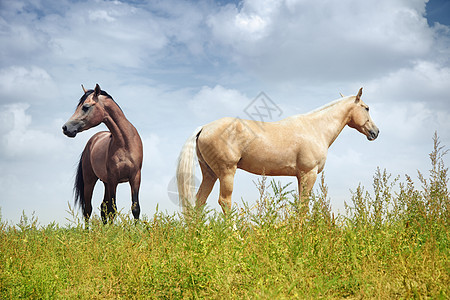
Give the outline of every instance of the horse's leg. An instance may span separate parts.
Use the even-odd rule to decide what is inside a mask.
[[[87,224],[89,220],[92,213],[92,196],[95,184],[96,184],[97,180],[96,176],[95,179],[90,180],[86,182],[85,181],[84,192],[84,197],[85,201],[84,205],[84,210],[83,214],[84,214],[85,223]]]
[[[299,196],[299,200],[303,201],[308,199],[317,177],[317,172],[318,168],[316,167],[306,173],[300,172],[297,176],[298,184]]]
[[[196,207],[200,208],[200,207],[204,206],[207,200],[207,199],[211,192],[217,179],[217,177],[213,171],[211,169],[206,163],[199,160],[200,165],[202,173],[202,181],[196,196]]]
[[[84,200],[83,207],[84,205],[83,214],[86,225],[87,226],[89,220],[92,213],[92,196],[94,188],[95,185],[98,179],[93,170],[89,159],[83,161],[83,174],[84,188],[83,192],[84,196]]]
[[[140,213],[139,196],[139,192],[141,179],[141,173],[142,172],[138,171],[135,177],[130,180],[131,193],[132,201],[132,205],[131,207],[134,218],[138,221]]]
[[[107,183],[103,182],[104,184],[104,196],[103,201],[101,205],[101,217],[104,224],[108,223],[107,222],[108,207],[110,202],[109,190],[108,185]]]
[[[104,198],[101,207],[101,214],[103,223],[106,224],[109,218],[111,222],[114,218],[117,211],[116,202],[116,190],[117,184],[106,183],[104,182],[105,189]]]
[[[110,192],[110,204],[108,207],[108,215],[110,219],[111,223],[115,217],[117,213],[116,198],[116,194],[117,184],[109,184]]]
[[[220,186],[219,204],[220,204],[224,213],[225,214],[231,210],[231,198],[233,189],[234,177],[237,167],[238,166],[233,166],[235,167],[229,168],[226,170],[219,176]]]

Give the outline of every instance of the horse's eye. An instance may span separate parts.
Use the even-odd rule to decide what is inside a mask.
[[[87,112],[89,109],[89,105],[85,104],[82,106],[82,110],[85,112]]]
[[[369,107],[364,108],[367,110],[365,111],[369,111]]]

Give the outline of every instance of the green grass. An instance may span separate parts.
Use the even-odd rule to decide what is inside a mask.
[[[447,170],[442,158],[445,153],[435,135],[434,151],[430,154],[432,168],[427,177],[419,173],[420,188],[416,188],[410,177],[406,176],[404,183],[379,169],[375,172],[371,194],[361,185],[354,190],[344,215],[333,216],[323,176],[318,191],[311,198],[308,204],[299,202],[288,185],[284,187],[273,181],[266,184],[266,177],[256,183],[261,195],[255,206],[245,205],[226,216],[210,211],[199,211],[187,218],[159,213],[136,224],[129,216],[119,216],[114,223],[104,226],[99,219],[93,218],[88,231],[73,215],[73,224],[61,228],[58,224],[40,226],[36,218],[23,216],[20,223],[13,226],[0,220],[0,298],[77,298],[86,299],[109,298],[236,298],[240,299],[343,298],[429,298],[446,299],[450,297],[449,230],[450,213]]]

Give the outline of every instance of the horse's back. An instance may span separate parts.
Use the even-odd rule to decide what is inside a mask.
[[[287,119],[276,122],[260,122],[235,118],[222,118],[204,126],[198,140],[199,149],[202,155],[209,164],[228,165],[236,164],[238,168],[257,174],[295,176],[299,168],[311,169],[319,159],[315,157],[318,152],[309,131],[301,126],[294,126],[293,119]]]

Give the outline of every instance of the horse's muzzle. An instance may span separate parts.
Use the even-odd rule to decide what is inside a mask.
[[[375,130],[369,130],[367,137],[368,140],[371,141],[375,140],[378,136],[380,131],[379,130],[377,127]]]
[[[73,138],[75,137],[78,131],[77,129],[71,126],[68,127],[65,123],[62,127],[63,133],[67,136]]]

